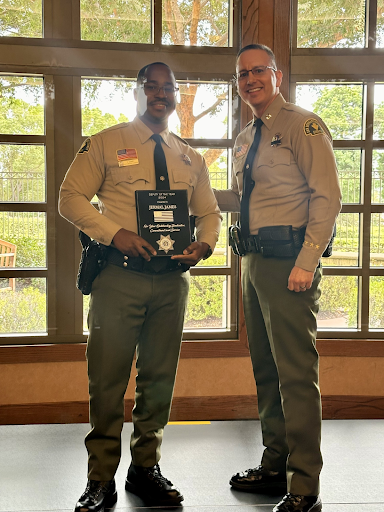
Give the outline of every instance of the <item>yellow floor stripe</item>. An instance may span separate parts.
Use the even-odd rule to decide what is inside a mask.
[[[209,421],[175,421],[173,422],[168,422],[168,425],[208,425],[212,423]]]

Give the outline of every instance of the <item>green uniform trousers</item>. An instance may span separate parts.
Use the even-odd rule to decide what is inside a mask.
[[[319,491],[319,476],[322,466],[322,458],[320,450],[321,422],[321,401],[318,380],[318,355],[315,345],[317,328],[316,319],[320,294],[321,268],[316,269],[312,286],[308,291],[298,293],[287,290],[288,278],[295,263],[295,259],[264,258],[258,253],[248,253],[242,259],[242,290],[246,325],[253,369],[257,387],[259,414],[262,428],[263,442],[265,448],[261,463],[267,469],[282,472],[287,471],[288,492],[303,495],[317,495]]]
[[[115,475],[121,456],[121,435],[124,419],[124,397],[130,376],[133,359],[136,350],[136,366],[138,374],[136,380],[135,404],[132,414],[134,428],[131,438],[131,451],[133,464],[150,468],[159,461],[163,430],[168,421],[180,350],[184,318],[189,288],[189,272],[174,271],[162,274],[146,274],[123,269],[109,264],[94,281],[90,301],[89,322],[89,334],[87,352],[90,404],[90,416],[91,430],[86,437],[85,442],[88,452],[88,479],[104,481],[111,480]]]

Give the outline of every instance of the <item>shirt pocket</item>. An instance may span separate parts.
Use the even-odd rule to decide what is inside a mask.
[[[242,195],[243,185],[243,173],[244,167],[246,160],[246,155],[242,155],[242,156],[238,158],[234,158],[233,163],[233,171],[235,175],[238,187],[238,189],[241,195]]]
[[[290,166],[291,162],[291,153],[289,150],[281,149],[274,150],[265,152],[261,152],[257,163],[257,167],[268,166],[266,167],[286,166]]]
[[[149,169],[143,168],[139,168],[128,166],[124,168],[111,168],[111,176],[113,184],[116,186],[120,184],[126,184],[135,187],[135,189],[140,190],[140,188],[146,188],[146,183],[149,183],[150,179],[150,173]]]
[[[169,171],[170,177],[174,183],[171,182],[171,188],[182,190],[183,189],[187,190],[188,196],[188,200],[190,200],[192,193],[196,186],[197,182],[197,178],[196,174],[189,169],[183,169],[183,170],[171,168]]]

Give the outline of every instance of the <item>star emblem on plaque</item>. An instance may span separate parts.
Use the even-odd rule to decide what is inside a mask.
[[[160,239],[156,241],[159,246],[159,249],[162,250],[167,254],[170,250],[173,250],[173,247],[175,242],[176,241],[171,239],[170,235],[165,236],[161,235],[160,234]]]

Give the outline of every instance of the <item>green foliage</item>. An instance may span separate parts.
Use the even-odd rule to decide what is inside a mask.
[[[346,139],[360,139],[362,126],[362,113],[363,91],[362,85],[343,85],[339,85],[311,86],[311,89],[318,97],[313,106],[314,112],[320,116],[326,124],[332,135],[333,139],[337,140]]]
[[[17,333],[42,332],[46,332],[46,295],[36,288],[31,285],[15,292],[11,291],[4,291],[0,292],[0,333]]]
[[[364,47],[365,25],[365,0],[299,0],[298,5],[298,47],[325,47],[329,48],[336,47]]]
[[[326,276],[322,278],[320,287],[321,289],[320,308],[321,316],[328,316],[333,317],[342,316],[347,318],[349,328],[350,327],[356,327],[357,323],[357,279],[353,276]],[[382,316],[384,319],[384,311],[382,311]]]
[[[384,277],[371,277],[370,286],[370,302],[369,306],[370,326],[372,328],[384,328],[384,313],[383,309],[384,299]]]
[[[191,320],[203,320],[209,318],[221,318],[223,309],[223,284],[225,281],[225,276],[197,276],[192,278],[191,279],[191,284],[186,317],[186,321]]]
[[[109,0],[80,0],[81,18],[81,37],[85,40],[139,43],[152,43],[151,26],[151,0],[115,0],[112,2]]]
[[[43,34],[42,25],[42,0],[0,0],[0,36],[28,37],[41,38]]]
[[[97,133],[107,128],[117,124],[118,121],[112,114],[108,113],[103,114],[101,110],[98,108],[91,109],[85,106],[82,110],[82,133],[89,136]],[[122,115],[124,114],[120,114],[120,119]]]
[[[18,238],[12,237],[7,237],[7,242],[13,243],[17,245],[16,262],[16,266],[24,268],[29,267],[46,267],[46,251],[45,242],[42,240],[25,237]]]
[[[0,78],[0,109],[2,113],[0,117],[0,133],[7,134],[30,134],[39,135],[44,134],[44,118],[43,95],[43,81],[41,78],[29,77],[7,77]],[[25,98],[21,100],[20,96]]]
[[[13,145],[0,144],[0,201],[9,201],[22,202],[37,201],[41,202],[45,201],[45,149],[43,146],[21,145]]]

